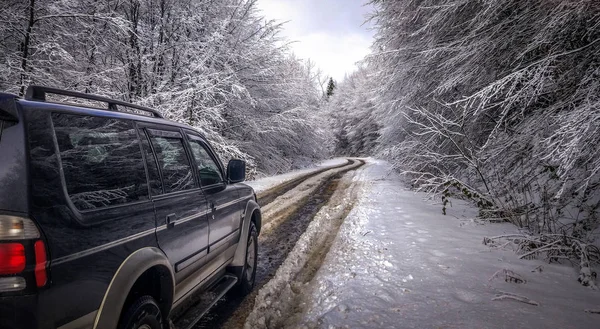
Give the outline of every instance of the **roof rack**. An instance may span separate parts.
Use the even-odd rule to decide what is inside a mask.
[[[117,105],[126,107],[146,112],[157,118],[163,118],[163,116],[156,110],[122,101],[116,100],[101,96],[86,93],[76,92],[41,86],[34,86],[32,85],[27,88],[24,99],[29,100],[46,102],[46,94],[53,94],[85,99],[108,103],[108,108],[103,110],[119,112]]]

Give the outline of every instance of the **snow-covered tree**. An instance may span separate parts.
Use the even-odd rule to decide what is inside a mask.
[[[336,96],[341,101],[353,102],[360,95],[368,95],[374,110],[365,112],[375,116],[375,123],[382,125],[378,130],[377,149],[370,152],[385,156],[419,188],[447,196],[454,195],[474,200],[482,209],[482,214],[507,220],[536,232],[565,232],[582,235],[597,227],[600,198],[600,100],[599,96],[600,38],[600,8],[596,1],[538,1],[411,0],[405,1],[373,0],[374,12],[371,19],[378,31],[365,68],[371,81],[355,90],[345,90],[341,85]],[[355,136],[366,136],[364,127],[365,111],[348,114],[356,123],[340,126],[341,144],[348,150]],[[348,104],[338,103],[341,114],[349,109]]]
[[[595,0],[524,1],[516,0],[481,1],[471,0],[371,0],[374,10],[370,18],[377,31],[372,51],[361,69],[341,84],[332,99],[330,108],[338,141],[336,151],[341,154],[365,154],[385,157],[408,178],[411,186],[440,196],[443,204],[442,213],[446,214],[451,206],[449,196],[471,200],[479,206],[483,217],[508,221],[527,229],[525,234],[508,238],[527,258],[544,253],[550,262],[568,258],[580,265],[580,283],[595,287],[591,263],[600,264],[600,252],[592,243],[600,223],[600,22],[600,7]]]
[[[285,41],[277,37],[282,25],[262,18],[256,9],[256,0],[228,0],[217,2],[206,0],[159,0],[153,1],[125,0],[109,0],[100,2],[87,0],[7,0],[0,14],[3,23],[0,27],[0,89],[19,94],[31,83],[106,95],[158,108],[168,118],[192,125],[203,131],[225,158],[238,157],[248,160],[250,169],[258,173],[274,173],[302,165],[309,160],[325,156],[329,149],[325,145],[326,132],[319,117],[319,95],[316,77],[308,68],[307,64],[291,56]]]
[[[330,113],[332,125],[336,138],[336,142],[335,153],[339,155],[349,155],[356,156],[371,155],[375,153],[377,149],[377,140],[380,135],[381,124],[376,114],[376,107],[372,91],[372,81],[369,75],[367,67],[361,66],[357,71],[347,76],[345,80],[336,87],[336,91],[330,99],[327,109]]]

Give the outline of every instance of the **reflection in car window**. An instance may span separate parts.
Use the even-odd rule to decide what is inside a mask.
[[[148,199],[148,191],[145,170],[140,146],[134,126],[130,121],[107,118],[54,113],[52,116],[68,193],[74,205],[81,210],[86,210]]]
[[[146,135],[143,130],[141,132],[140,130],[142,146],[146,160],[147,167],[148,171],[148,178],[150,186],[151,193],[153,196],[163,194],[162,185],[157,164],[157,160],[150,146],[150,143]]]
[[[194,180],[191,167],[184,149],[182,138],[178,138],[165,136],[158,136],[154,133],[150,136],[158,161],[162,173],[164,192],[167,193],[190,189],[196,187]]]
[[[218,166],[214,160],[209,154],[203,145],[198,141],[194,140],[190,140],[191,149],[195,159],[199,174],[202,187],[203,186],[207,186],[223,182],[223,179],[220,170]]]

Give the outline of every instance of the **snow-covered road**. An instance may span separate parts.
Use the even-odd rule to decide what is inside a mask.
[[[283,174],[272,176],[259,178],[255,180],[244,182],[253,188],[257,194],[258,194],[276,186],[292,180],[296,178],[316,172],[325,169],[340,166],[349,162],[346,158],[334,158],[322,162],[313,167],[296,170]]]
[[[261,181],[250,183],[257,187],[257,193],[263,216],[262,226],[259,238],[259,251],[255,291],[245,298],[238,298],[234,296],[226,296],[194,327],[198,329],[205,328],[241,328],[248,314],[252,310],[254,299],[259,288],[271,279],[284,260],[289,259],[288,254],[295,246],[298,239],[305,231],[319,209],[331,199],[333,194],[339,190],[343,191],[346,187],[340,187],[339,180],[340,176],[363,165],[365,161],[357,160],[335,159],[315,168],[291,173],[266,180],[277,184],[266,183]],[[183,324],[190,319],[195,319],[196,313],[193,307],[180,317],[177,324]],[[342,216],[339,222],[344,221]]]
[[[600,315],[584,311],[600,307],[600,293],[579,285],[576,270],[568,265],[547,264],[541,261],[521,260],[510,250],[492,249],[482,244],[483,237],[517,232],[511,224],[480,224],[476,219],[476,209],[455,200],[446,217],[441,214],[441,205],[432,205],[424,196],[407,190],[385,161],[371,161],[354,175],[351,171],[343,179],[351,184],[318,213],[274,277],[258,294],[254,309],[245,323],[246,328],[543,328],[600,328]],[[318,237],[338,228],[329,226],[346,201],[356,204],[344,221],[321,267],[307,279],[304,273],[314,251],[311,246],[322,248]],[[522,276],[527,282],[519,284],[505,281],[503,271],[495,279],[493,274],[506,269]],[[512,294],[528,298],[537,306],[510,299],[493,300],[493,298]],[[359,191],[355,199],[351,198],[357,187]]]

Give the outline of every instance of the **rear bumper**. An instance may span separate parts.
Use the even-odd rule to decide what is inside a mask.
[[[0,297],[0,329],[19,329],[30,328],[34,329],[49,328],[52,326],[40,326],[37,317],[37,311],[38,297],[35,295],[29,295],[25,296],[20,296]]]
[[[39,312],[39,303],[37,295],[29,295],[25,296],[20,296],[0,297],[0,329],[57,329],[53,319],[47,318],[42,318],[43,312]],[[97,311],[92,312],[63,325],[58,327],[58,329],[87,329],[92,328]]]

